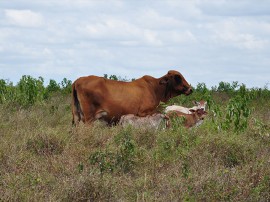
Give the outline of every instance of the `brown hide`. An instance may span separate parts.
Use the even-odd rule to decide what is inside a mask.
[[[186,128],[190,128],[196,125],[199,121],[204,119],[206,117],[207,113],[207,112],[202,109],[199,109],[195,110],[189,110],[193,113],[192,114],[188,114],[178,111],[170,111],[165,115],[168,116],[171,120],[171,118],[180,117],[184,117],[185,119],[184,125]]]
[[[117,122],[123,114],[132,114],[143,117],[155,113],[160,101],[166,102],[171,98],[183,94],[188,95],[192,93],[191,87],[179,72],[171,70],[167,74],[160,78],[156,78],[149,76],[145,76],[131,82],[127,82],[111,80],[96,76],[80,77],[72,84],[72,102],[73,124],[81,121],[90,123],[97,119],[101,119],[110,124]]]

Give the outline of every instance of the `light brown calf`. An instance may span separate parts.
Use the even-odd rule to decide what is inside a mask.
[[[187,128],[191,128],[191,127],[200,125],[207,114],[207,112],[202,109],[195,109],[197,110],[192,109],[190,110],[191,114],[186,114],[182,112],[176,111],[169,111],[166,115],[171,119],[178,117],[183,117],[185,118],[184,125]],[[170,124],[168,124],[169,126],[170,128]]]

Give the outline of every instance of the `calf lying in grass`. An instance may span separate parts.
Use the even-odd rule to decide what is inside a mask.
[[[202,109],[195,109],[197,110],[192,109],[190,110],[191,114],[187,114],[179,111],[170,111],[166,114],[170,119],[170,123],[172,118],[183,117],[185,118],[184,122],[184,126],[187,128],[190,128],[194,126],[199,126],[202,122],[205,117],[206,117],[207,113],[207,112]],[[170,127],[170,125],[172,124],[168,123],[168,127]]]
[[[181,112],[187,114],[191,114],[193,113],[189,110],[193,110],[202,109],[205,111],[206,109],[207,101],[202,100],[200,101],[195,101],[192,103],[196,105],[191,108],[187,108],[182,106],[176,105],[167,106],[165,109],[165,113],[167,113],[171,111],[176,111]]]
[[[167,124],[168,117],[166,115],[159,113],[154,113],[156,114],[145,116],[147,117],[142,117],[136,116],[132,114],[125,115],[121,116],[121,118],[119,122],[119,125],[126,126],[130,125],[136,128],[140,128],[155,129],[157,130],[160,126],[161,128],[162,121],[165,120],[165,124]],[[164,128],[163,126],[162,128]]]

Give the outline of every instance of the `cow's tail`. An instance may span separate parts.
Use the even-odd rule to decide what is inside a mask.
[[[72,121],[72,125],[75,126],[78,122],[82,120],[83,113],[82,112],[80,104],[77,93],[75,82],[72,85],[72,114],[73,116]]]

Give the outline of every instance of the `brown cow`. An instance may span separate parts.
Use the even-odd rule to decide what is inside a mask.
[[[192,93],[192,89],[183,76],[177,71],[172,70],[160,78],[155,78],[147,75],[135,80],[131,82],[127,82],[111,80],[102,77],[92,76],[78,78],[72,85],[72,102],[73,124],[77,124],[81,120],[86,123],[90,123],[98,119],[101,119],[109,124],[112,124],[118,121],[122,115],[131,114],[143,117],[157,112],[157,106],[159,105],[160,101],[165,102],[171,98],[183,94],[188,95]]]

